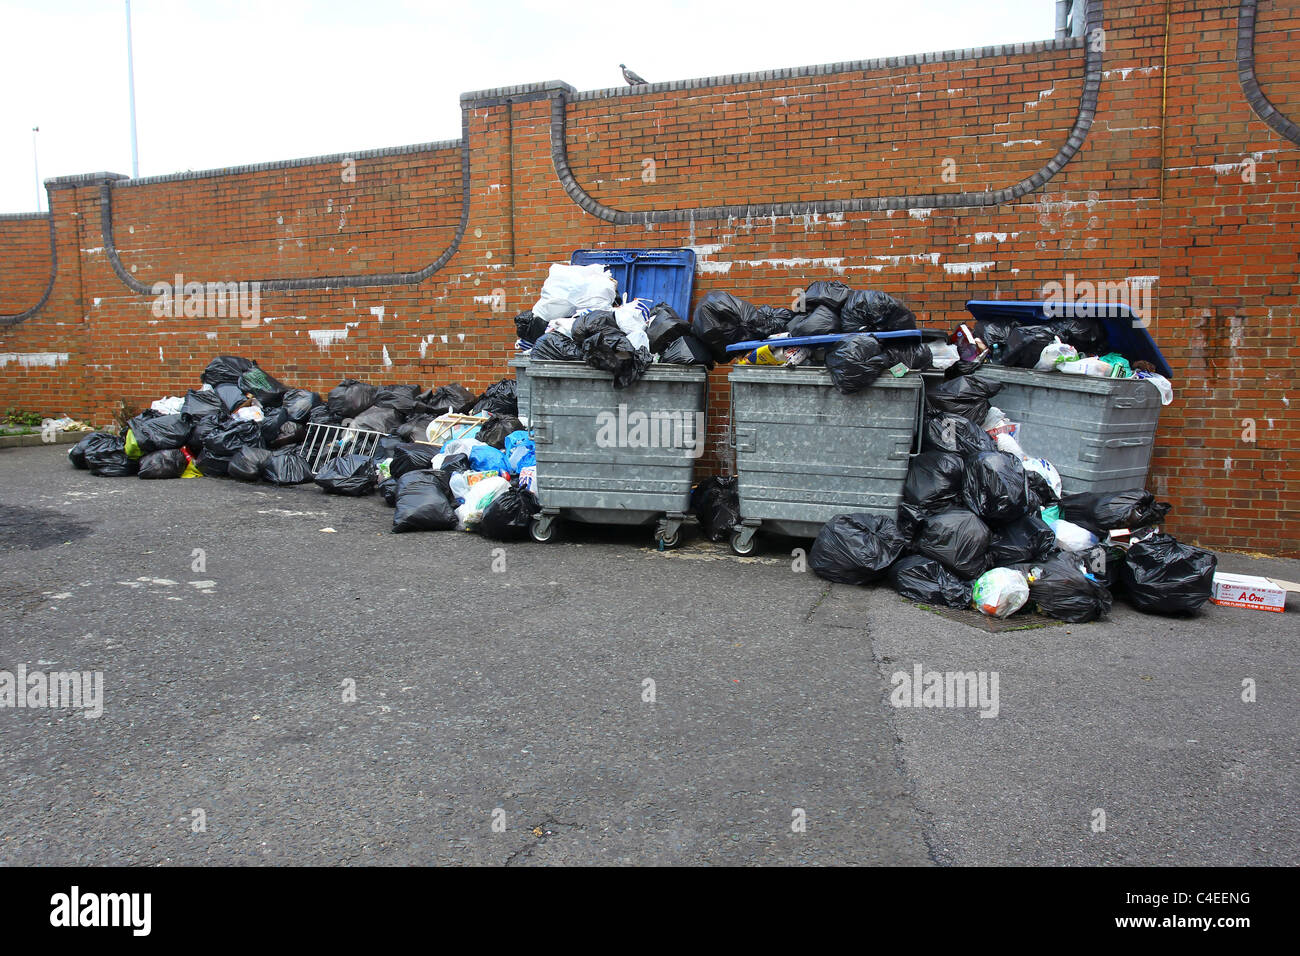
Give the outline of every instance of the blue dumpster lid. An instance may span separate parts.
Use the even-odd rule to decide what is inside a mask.
[[[1090,302],[1066,303],[1058,302],[1007,300],[968,300],[966,309],[977,319],[1010,319],[1026,324],[1040,324],[1056,318],[1076,316],[1097,318],[1105,326],[1111,350],[1122,355],[1131,362],[1148,361],[1166,378],[1173,378],[1172,370],[1145,326],[1124,303],[1106,304]],[[1046,311],[1049,306],[1054,310],[1050,317]]]
[[[625,301],[635,298],[647,299],[652,303],[666,302],[684,319],[688,320],[695,268],[695,252],[691,249],[598,249],[574,250],[570,262],[575,265],[599,264],[607,268],[617,281],[621,293]]]

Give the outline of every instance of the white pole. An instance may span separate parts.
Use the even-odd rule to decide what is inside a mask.
[[[37,135],[39,132],[39,126],[33,126],[32,131],[33,155],[35,179],[36,203],[36,212],[42,212],[42,195],[43,191],[39,171],[39,163],[37,141]]]
[[[131,155],[132,161],[132,178],[139,178],[138,155],[133,65],[132,37],[131,26],[131,5],[130,0],[126,0],[127,40],[128,68],[130,123]]]

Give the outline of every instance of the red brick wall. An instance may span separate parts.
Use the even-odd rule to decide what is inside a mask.
[[[514,313],[534,302],[548,265],[583,247],[696,247],[696,294],[726,288],[757,302],[788,303],[792,289],[827,276],[901,295],[929,325],[952,326],[969,298],[1040,298],[1046,282],[1156,276],[1152,332],[1176,371],[1177,401],[1164,410],[1150,487],[1176,503],[1174,531],[1209,544],[1300,553],[1300,474],[1296,417],[1288,407],[1291,370],[1297,363],[1297,146],[1253,113],[1238,81],[1236,0],[1109,3],[1102,10],[1105,44],[1095,116],[1077,155],[1034,192],[995,204],[946,207],[937,201],[863,212],[737,213],[724,218],[615,225],[585,211],[565,189],[552,158],[552,101],[540,90],[493,91],[465,98],[469,169],[467,228],[446,265],[419,283],[262,292],[260,326],[243,329],[238,320],[155,318],[150,295],[131,291],[111,268],[101,235],[99,184],[72,185],[50,192],[61,250],[54,295],[37,316],[0,332],[0,353],[68,353],[66,366],[0,369],[0,403],[102,418],[121,399],[137,404],[190,387],[212,353],[246,353],[289,382],[325,389],[343,376],[483,386],[504,375]],[[1084,49],[1059,45],[921,62],[896,61],[683,88],[570,95],[563,109],[567,161],[576,186],[602,205],[629,212],[983,192],[1008,188],[1044,167],[1070,135],[1085,87]],[[111,187],[114,236],[124,269],[145,284],[179,272],[199,280],[338,278],[416,271],[437,259],[453,240],[461,210],[461,150],[447,145],[357,161],[355,182],[341,180],[341,158],[256,172]],[[1260,86],[1280,112],[1300,118],[1300,10],[1276,0],[1259,0],[1255,66]],[[0,262],[39,253],[28,221],[0,220]],[[46,272],[34,279],[0,272],[0,301],[9,312],[38,299]],[[721,436],[727,421],[725,370],[713,374],[711,434]],[[507,311],[494,313],[490,300],[499,288]],[[654,181],[643,179],[644,160],[654,160]],[[726,467],[719,447],[706,463]]]

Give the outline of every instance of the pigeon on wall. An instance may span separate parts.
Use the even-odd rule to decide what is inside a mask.
[[[648,81],[635,72],[627,68],[625,64],[620,64],[623,76],[627,83],[632,86],[648,84]]]

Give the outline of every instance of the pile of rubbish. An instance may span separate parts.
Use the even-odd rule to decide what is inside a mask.
[[[1050,461],[1028,455],[1015,438],[1018,429],[992,402],[1002,384],[970,373],[930,384],[921,453],[911,461],[896,519],[868,514],[841,514],[824,525],[808,557],[814,572],[831,581],[863,584],[886,578],[908,600],[950,607],[971,607],[1001,619],[1033,606],[1043,614],[1073,623],[1103,618],[1111,609],[1113,593],[1119,592],[1139,611],[1164,614],[1193,613],[1210,599],[1217,558],[1210,552],[1181,543],[1159,529],[1171,508],[1143,489],[1065,494],[1061,477]]]
[[[358,496],[380,492],[394,512],[393,532],[458,529],[475,530],[492,538],[509,539],[526,536],[529,520],[537,511],[535,446],[518,412],[514,380],[504,379],[477,395],[458,383],[424,391],[416,385],[375,385],[347,378],[322,398],[317,392],[288,387],[261,369],[255,361],[237,356],[217,356],[204,369],[201,386],[182,397],[164,397],[130,420],[123,435],[100,431],[86,436],[67,452],[72,464],[100,477],[187,478],[218,476],[283,485],[315,482],[325,493]]]
[[[1088,316],[1068,316],[1037,323],[1022,323],[1012,319],[981,319],[970,325],[962,324],[949,337],[954,360],[970,364],[988,363],[1011,367],[1115,379],[1137,378],[1150,381],[1160,392],[1162,404],[1169,405],[1173,400],[1172,384],[1150,362],[1141,360],[1131,362],[1124,356],[1109,349],[1105,323]]]
[[[803,296],[808,310],[797,313],[785,308],[752,304],[726,291],[712,291],[701,298],[688,323],[669,304],[638,299],[621,300],[616,282],[604,266],[553,264],[536,305],[516,316],[517,348],[537,360],[584,362],[591,367],[613,373],[613,388],[623,389],[635,382],[655,363],[712,367],[740,358],[742,364],[804,365],[825,361],[842,391],[860,390],[887,368],[930,369],[932,353],[917,340],[894,340],[886,347],[868,333],[916,330],[916,316],[898,300],[881,291],[852,289],[840,281],[815,281]],[[862,332],[831,350],[780,347],[782,338]],[[727,350],[729,346],[762,339],[774,343],[743,356]]]

